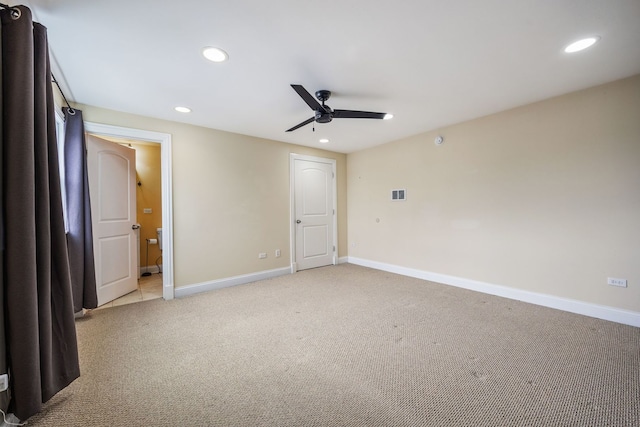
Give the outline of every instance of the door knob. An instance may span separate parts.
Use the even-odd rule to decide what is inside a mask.
[[[296,220],[296,223],[299,224],[301,223],[301,220],[297,219],[299,220]]]
[[[140,225],[137,224],[133,224],[132,227],[133,230],[136,230],[140,228]]]

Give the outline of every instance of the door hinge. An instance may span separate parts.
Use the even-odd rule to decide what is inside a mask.
[[[333,211],[333,215],[337,214],[336,213],[334,208]]]
[[[333,247],[333,252],[337,251],[336,250],[335,244]]]
[[[335,174],[336,173],[332,172],[332,178],[335,178]]]

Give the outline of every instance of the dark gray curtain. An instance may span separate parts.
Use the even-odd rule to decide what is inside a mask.
[[[4,293],[4,269],[3,264],[4,252],[4,225],[3,214],[4,210],[3,201],[3,197],[0,197],[0,285],[0,373],[5,373],[8,371],[7,356],[7,349],[4,318],[5,314]],[[8,390],[0,393],[0,407],[6,414],[9,404],[9,395]],[[3,149],[0,149],[0,190],[2,187],[3,178],[2,153]],[[2,124],[3,116],[2,114],[3,102],[0,102],[0,138],[2,138],[3,130]],[[2,26],[0,20],[0,59],[2,56]],[[2,86],[0,83],[0,101],[3,99]],[[0,82],[2,81],[2,68],[0,65]]]
[[[19,5],[20,18],[13,18],[9,10],[1,10],[2,34],[2,123],[4,234],[5,239],[4,266],[5,326],[11,381],[11,400],[9,409],[21,420],[25,420],[40,410],[43,403],[79,376],[79,368],[66,237],[64,228],[56,142],[54,109],[46,29],[38,23],[33,24],[30,9]]]
[[[75,109],[63,108],[65,116],[65,142],[64,149],[65,175],[68,227],[67,239],[68,245],[74,310],[77,314],[83,308],[91,309],[97,307],[97,296],[94,259],[91,215],[88,180],[86,146],[82,111]]]

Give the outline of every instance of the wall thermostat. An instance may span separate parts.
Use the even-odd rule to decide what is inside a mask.
[[[444,138],[441,136],[437,136],[434,141],[436,145],[440,145],[444,142]]]

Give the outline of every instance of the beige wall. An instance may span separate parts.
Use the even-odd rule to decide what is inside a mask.
[[[290,249],[289,154],[296,153],[335,159],[337,164],[338,220],[338,256],[347,256],[346,169],[346,155],[173,122],[138,116],[79,104],[86,121],[172,134],[174,243],[175,286],[177,287],[290,266]],[[275,258],[274,253],[277,248],[283,252],[281,258]],[[267,259],[257,259],[260,252],[268,253]]]
[[[348,155],[348,235],[350,256],[429,272],[438,273],[629,310],[640,311],[640,75],[631,78],[459,124]],[[407,202],[390,202],[390,191],[395,188],[407,188]],[[628,289],[607,286],[607,277],[628,279]],[[443,145],[435,146],[434,139],[438,134],[446,137]]]

